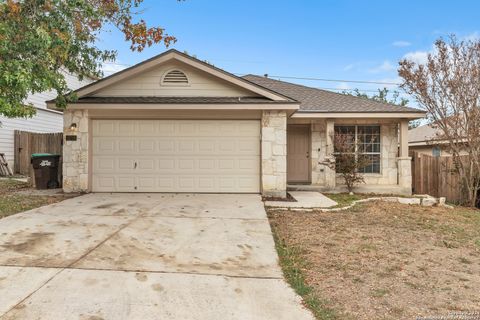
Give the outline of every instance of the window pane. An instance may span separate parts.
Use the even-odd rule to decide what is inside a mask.
[[[338,173],[352,172],[353,163],[355,162],[355,154],[347,154],[343,153],[345,154],[336,154],[335,157],[335,171]]]
[[[335,126],[334,150],[336,159],[336,171],[340,173],[342,172],[351,170],[352,163],[357,161],[361,164],[368,163],[358,170],[362,173],[380,173],[380,154],[381,150],[380,139],[380,126],[376,125],[367,125],[365,126]],[[356,140],[357,146],[354,145]],[[357,147],[357,151],[355,151],[355,147]]]
[[[355,133],[355,126],[336,126],[334,127],[335,133],[350,134],[354,135]]]
[[[338,153],[339,152],[355,152],[355,126],[335,126],[334,129],[335,134],[334,141],[334,152]]]
[[[366,173],[380,173],[380,155],[362,155],[367,158],[369,163],[363,168],[359,170],[359,172]]]
[[[364,153],[380,153],[380,126],[358,126],[358,144],[359,144],[358,148],[359,152]]]

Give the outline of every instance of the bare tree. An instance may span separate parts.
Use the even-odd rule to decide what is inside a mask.
[[[371,164],[370,158],[364,154],[358,153],[358,146],[354,136],[350,134],[342,133],[338,133],[332,134],[332,139],[334,146],[334,152],[335,162],[330,165],[331,168],[341,175],[345,182],[348,191],[351,193],[355,184],[364,183],[364,177],[360,170]]]
[[[446,141],[448,150],[452,154],[455,165],[455,171],[460,176],[462,190],[465,195],[465,203],[472,206],[477,204],[477,193],[480,187],[480,47],[480,40],[459,41],[453,34],[447,41],[440,39],[436,41],[433,52],[429,54],[427,62],[423,64],[407,60],[400,61],[399,74],[403,81],[401,86],[408,94],[412,95],[427,112],[429,118],[434,126],[440,130],[437,139]]]

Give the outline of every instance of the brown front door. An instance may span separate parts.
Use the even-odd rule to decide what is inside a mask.
[[[309,155],[310,148],[310,125],[288,125],[287,132],[287,181],[290,183],[310,183],[310,153]]]

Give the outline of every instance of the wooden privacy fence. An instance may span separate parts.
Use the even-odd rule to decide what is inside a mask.
[[[463,199],[461,184],[459,177],[454,171],[454,164],[453,157],[449,156],[443,156],[435,157],[425,154],[414,152],[412,158],[412,182],[413,192],[416,194],[428,194],[435,197],[446,197],[447,201],[454,203],[460,203]]]
[[[15,173],[31,176],[31,164],[30,162],[32,153],[43,153],[62,154],[63,134],[61,133],[36,133],[14,130],[14,165]]]

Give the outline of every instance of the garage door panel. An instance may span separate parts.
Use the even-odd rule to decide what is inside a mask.
[[[94,133],[95,132],[100,136],[115,136],[116,130],[116,126],[114,121],[112,120],[105,120],[103,121],[94,121],[93,126]]]
[[[137,162],[137,166],[135,169],[138,171],[145,172],[143,171],[152,172],[157,171],[157,166],[158,160],[157,160],[149,158],[145,159],[138,159]]]
[[[124,120],[122,121],[118,121],[117,123],[116,132],[117,136],[128,136],[128,137],[132,136],[136,134],[136,122],[134,121]]]
[[[198,168],[203,171],[204,170],[209,170],[207,171],[214,170],[218,166],[216,165],[217,159],[212,158],[210,159],[199,159],[198,162]]]
[[[200,177],[198,180],[198,186],[203,189],[208,190],[214,189],[215,187],[215,181],[214,177],[208,176],[210,177]]]
[[[231,120],[225,121],[201,120],[93,120],[93,191],[148,192],[259,192],[260,170],[260,121],[249,121]]]
[[[154,192],[158,189],[157,184],[157,179],[156,181],[155,177],[149,176],[143,176],[139,175],[138,177],[137,175],[138,185],[138,189],[139,189],[145,192]]]
[[[175,159],[158,159],[158,166],[159,170],[165,170],[170,171],[174,169],[175,169]]]
[[[115,166],[116,159],[115,159],[111,157],[104,158],[102,157],[98,157],[94,159],[94,167],[98,168],[97,169],[96,171],[105,172],[114,172],[115,168],[116,164]]]
[[[117,140],[117,144],[116,148],[117,152],[121,154],[130,153],[134,153],[137,151],[136,148],[136,139],[132,138],[120,138]]]
[[[170,190],[177,190],[174,177],[159,177],[158,180],[158,191],[161,192],[175,192]]]
[[[196,142],[191,138],[189,139],[183,139],[177,142],[177,147],[176,149],[178,154],[190,154],[197,153]]]
[[[101,154],[111,154],[116,153],[116,142],[114,139],[108,138],[94,138],[93,143],[93,150],[94,154],[98,155]]]
[[[117,169],[117,171],[122,172],[133,173],[133,170],[135,170],[135,158],[123,158],[123,157],[117,159],[117,167],[114,169]]]
[[[143,120],[141,121],[136,121],[136,131],[135,136],[144,137],[149,137],[158,135],[158,126],[156,121]]]
[[[178,162],[178,169],[183,170],[190,170],[192,171],[196,169],[195,162],[199,160],[191,159],[179,159]]]
[[[176,129],[174,121],[171,121],[165,120],[160,123],[157,122],[157,125],[158,135],[162,137],[170,137],[177,136],[175,128]]]
[[[240,170],[250,170],[253,168],[260,170],[260,167],[258,162],[256,158],[254,159],[237,159],[238,163],[238,165],[237,169]]]
[[[174,154],[176,149],[176,143],[170,139],[159,138],[158,143],[157,141],[158,146],[158,150],[160,154]]]
[[[135,176],[131,175],[132,176],[128,176],[124,175],[125,176],[118,176],[116,180],[119,188],[123,189],[127,188],[131,190],[132,189],[134,189],[135,185]]]
[[[216,144],[215,140],[209,139],[205,139],[203,140],[199,140],[198,143],[198,150],[200,154],[211,154],[215,152],[216,150]]]
[[[115,177],[111,176],[109,176],[97,175],[95,180],[94,181],[94,187],[93,185],[94,190],[101,191],[108,191],[116,189],[115,181]]]
[[[137,151],[141,154],[149,154],[153,155],[158,153],[157,142],[155,138],[145,138],[143,139],[139,139],[138,143],[138,147]]]
[[[258,137],[258,133],[257,131],[259,130],[258,123],[256,123],[248,121],[243,121],[245,122],[238,122],[237,125],[238,135],[246,137]]]

